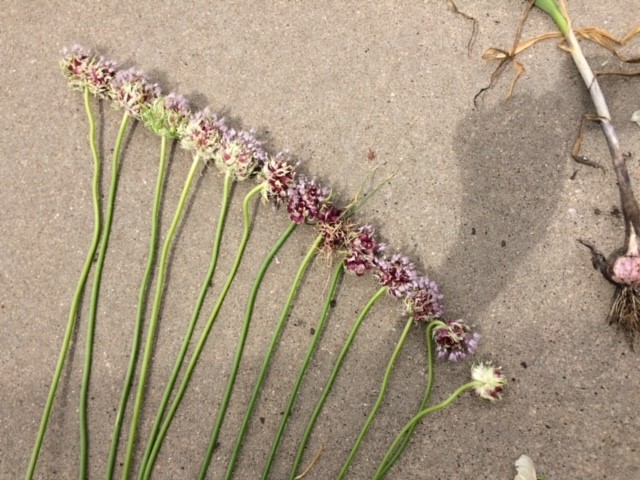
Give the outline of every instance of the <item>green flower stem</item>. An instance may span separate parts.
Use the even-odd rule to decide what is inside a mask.
[[[160,258],[157,282],[152,310],[147,334],[146,341],[136,394],[126,453],[122,473],[122,479],[128,479],[132,463],[138,424],[144,393],[144,389],[150,363],[155,335],[155,331],[159,315],[165,280],[168,258],[175,234],[183,212],[190,189],[200,164],[200,159],[195,156],[188,174],[171,224],[163,245]]]
[[[159,405],[151,432],[149,436],[141,465],[140,476],[149,458],[163,420],[164,414],[180,371],[182,367],[192,336],[198,320],[207,294],[211,286],[212,279],[216,269],[224,226],[225,225],[231,191],[232,179],[230,170],[225,176],[223,189],[221,209],[215,235],[209,267],[201,287],[199,295],[184,338],[173,369]]]
[[[316,422],[327,398],[330,392],[344,360],[363,321],[377,300],[388,291],[388,287],[381,287],[369,300],[359,315],[355,322],[331,373],[320,398],[316,404],[299,445],[290,476],[290,480],[294,480],[296,476],[307,444]]]
[[[421,411],[412,418],[405,426],[397,436],[385,455],[381,463],[381,466],[387,464],[409,431],[422,420],[425,416],[439,411],[447,407],[457,399],[461,394],[483,384],[479,381],[472,381],[460,387],[445,400],[440,403],[427,408]],[[378,480],[382,478],[384,473],[381,475],[376,475],[373,480]]]
[[[334,272],[330,282],[329,292],[325,301],[322,313],[315,328],[315,332],[311,342],[308,348],[307,354],[300,369],[282,418],[269,456],[262,476],[263,480],[268,479],[275,457],[277,451],[281,442],[284,431],[298,395],[299,390],[311,359],[316,349],[317,344],[324,328],[324,325],[331,309],[331,303],[334,297],[338,284],[344,273],[344,263],[340,261]]]
[[[255,304],[256,297],[266,272],[272,261],[286,241],[298,225],[292,221],[267,256],[260,268],[250,292],[241,333],[236,350],[232,367],[223,398],[210,439],[206,454],[199,475],[199,479],[204,479],[217,443],[218,438],[233,390],[243,353]]]
[[[425,331],[425,338],[427,345],[427,379],[424,397],[418,410],[419,411],[423,410],[427,407],[431,394],[434,378],[435,348],[434,350],[433,330],[438,326],[445,326],[446,324],[440,320],[433,320],[428,325]],[[402,454],[408,445],[418,424],[416,422],[412,427],[404,436],[402,441],[399,444],[396,450],[390,458],[388,462],[380,465],[374,476],[375,477],[384,477]]]
[[[250,236],[250,222],[249,203],[251,199],[263,189],[263,185],[258,185],[247,194],[243,201],[243,208],[244,228],[242,237],[238,247],[234,263],[210,316],[197,343],[182,380],[174,399],[150,452],[148,461],[142,465],[138,478],[150,479],[153,468],[164,439],[187,388],[198,360],[221,308],[239,267]]]
[[[535,6],[539,8],[549,15],[553,19],[561,33],[564,35],[566,35],[570,28],[569,22],[567,20],[564,16],[557,3],[556,0],[535,0]]]
[[[44,438],[63,368],[65,363],[76,321],[79,305],[100,239],[101,227],[100,194],[101,160],[96,145],[96,128],[90,102],[90,90],[85,86],[84,91],[84,103],[89,125],[89,143],[92,154],[94,168],[92,186],[92,192],[94,223],[93,235],[73,297],[64,336],[45,406],[36,441],[33,448],[25,478],[27,480],[32,480]]]
[[[122,392],[118,406],[105,477],[108,480],[113,477],[118,447],[122,425],[136,367],[139,351],[141,334],[144,321],[145,303],[147,298],[150,278],[155,265],[157,241],[159,228],[159,214],[167,161],[167,148],[170,138],[162,135],[161,140],[160,156],[152,212],[151,229],[147,262],[139,292],[136,319],[134,327],[130,358],[126,373]]]
[[[319,246],[324,238],[320,234],[314,241],[300,265],[293,281],[281,315],[273,334],[264,359],[260,372],[245,413],[227,469],[225,476],[225,480],[229,480],[233,477],[234,471],[246,432],[265,378],[273,354],[283,328],[292,306],[293,300],[297,292],[300,283],[305,272],[311,261],[315,256]]]
[[[409,332],[414,321],[413,317],[409,317],[402,333],[391,356],[386,369],[378,397],[369,414],[338,476],[338,480],[343,480],[346,476],[350,466],[358,451],[362,442],[376,415],[383,401],[389,382],[393,368]]]
[[[110,236],[117,191],[120,156],[122,144],[130,116],[126,111],[122,118],[119,131],[115,143],[112,164],[111,179],[104,221],[104,227],[101,238],[92,289],[87,326],[85,348],[85,355],[82,379],[80,391],[79,410],[80,444],[79,478],[83,480],[87,478],[88,458],[88,420],[87,416],[88,404],[88,394],[92,362],[94,338],[94,334],[102,275]]]

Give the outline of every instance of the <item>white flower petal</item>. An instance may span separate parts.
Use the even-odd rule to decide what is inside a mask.
[[[537,479],[534,465],[532,459],[526,455],[521,455],[515,463],[517,474],[514,480],[535,480]]]
[[[640,126],[640,110],[638,110],[633,113],[631,117],[631,121],[634,122]]]

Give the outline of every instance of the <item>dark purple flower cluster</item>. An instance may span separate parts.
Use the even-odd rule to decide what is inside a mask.
[[[399,254],[395,254],[389,258],[385,257],[376,259],[376,264],[377,268],[375,275],[378,279],[381,285],[388,287],[390,294],[397,298],[404,298],[412,289],[417,276],[414,263],[411,262],[408,257]]]
[[[288,161],[288,152],[279,152],[276,157],[268,160],[264,165],[259,175],[259,178],[263,185],[263,199],[272,201],[276,207],[288,200],[288,192],[293,187],[296,177],[295,166]]]
[[[150,83],[145,74],[139,70],[133,69],[118,71],[115,78],[114,85],[115,98],[116,102],[134,118],[140,119],[142,110],[152,104],[160,94],[160,90],[157,84]]]
[[[436,351],[438,358],[444,358],[450,361],[458,361],[464,359],[476,351],[480,338],[480,334],[476,332],[472,332],[471,327],[462,320],[447,320],[446,325],[435,327],[433,336],[436,346]]]
[[[305,223],[314,223],[318,221],[323,203],[328,199],[330,193],[329,189],[318,184],[315,179],[310,180],[301,176],[288,192],[288,203],[287,210],[292,221],[298,224]]]
[[[436,283],[425,277],[418,277],[412,284],[405,298],[406,312],[417,321],[429,321],[436,317],[441,317],[444,312],[441,303],[443,296],[440,292]]]
[[[253,131],[237,131],[233,129],[228,129],[223,134],[220,147],[213,155],[216,165],[220,171],[225,172],[230,169],[233,175],[236,180],[244,180],[260,169],[266,163],[267,157],[267,152],[263,149],[261,141],[257,140]]]
[[[343,218],[344,209],[329,203],[322,204],[318,218],[317,226],[320,233],[323,237],[323,248],[327,254],[345,249],[351,235],[352,224]]]
[[[192,115],[188,122],[179,130],[182,148],[192,152],[196,156],[204,161],[208,161],[213,159],[215,153],[220,147],[222,137],[227,128],[224,123],[224,119],[218,119],[217,115],[208,108],[193,115]]]
[[[378,242],[375,236],[375,231],[373,226],[369,225],[364,225],[353,231],[347,244],[347,254],[344,261],[346,269],[361,277],[365,272],[372,269],[376,264],[376,259],[384,250],[384,245]]]

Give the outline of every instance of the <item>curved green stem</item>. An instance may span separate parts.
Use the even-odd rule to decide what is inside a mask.
[[[109,241],[117,191],[120,155],[125,132],[130,118],[126,111],[123,115],[119,131],[115,143],[112,164],[111,179],[104,221],[104,229],[102,233],[94,277],[87,326],[85,348],[85,357],[80,391],[79,410],[80,444],[79,478],[83,480],[87,477],[88,459],[88,420],[87,416],[88,404],[88,394],[92,362],[95,324],[97,316],[97,309],[102,275]]]
[[[197,343],[184,375],[180,386],[154,443],[148,461],[142,466],[138,479],[146,479],[150,478],[153,468],[164,439],[182,399],[185,393],[198,360],[221,308],[239,267],[249,239],[250,231],[249,204],[251,198],[261,191],[262,186],[260,185],[250,191],[245,197],[243,204],[243,210],[244,226],[243,235],[239,244],[234,263],[223,286],[212,312]]]
[[[266,272],[272,261],[286,241],[298,225],[292,221],[265,259],[259,270],[250,292],[242,328],[228,381],[223,396],[223,398],[210,439],[203,463],[200,470],[199,476],[200,480],[205,478],[212,456],[217,444],[218,437],[223,423],[234,386],[242,357],[250,325],[256,298]]]
[[[134,452],[137,430],[144,392],[145,383],[151,359],[156,327],[159,316],[169,254],[177,228],[181,218],[188,195],[200,162],[199,157],[194,157],[186,180],[171,224],[164,242],[160,258],[158,274],[153,306],[148,329],[143,357],[135,400],[126,453],[122,473],[122,479],[128,479]]]
[[[142,474],[144,467],[148,461],[164,417],[165,412],[178,376],[181,369],[198,320],[207,294],[211,286],[212,279],[214,275],[217,265],[222,236],[228,210],[232,180],[230,170],[225,176],[220,214],[218,221],[214,239],[210,263],[204,280],[184,338],[179,352],[159,406],[156,415],[152,429],[148,439],[142,462],[139,478]]]
[[[446,324],[439,320],[434,320],[430,322],[425,331],[425,338],[427,345],[427,381],[424,395],[418,411],[424,410],[426,408],[430,398],[434,379],[434,373],[435,353],[433,335],[434,328],[438,326],[443,326]],[[409,443],[418,424],[416,422],[408,431],[404,436],[402,441],[399,443],[397,448],[386,463],[381,463],[374,476],[376,478],[385,476],[405,450]]]
[[[89,125],[89,143],[92,154],[94,167],[92,185],[92,193],[94,224],[93,235],[74,294],[71,305],[64,336],[53,377],[45,405],[44,410],[36,440],[33,448],[25,478],[29,480],[33,478],[39,455],[47,428],[55,397],[75,326],[79,305],[100,239],[101,228],[100,195],[101,162],[96,143],[96,127],[90,103],[90,94],[89,89],[84,87],[84,103]]]
[[[324,388],[321,396],[315,406],[301,440],[298,449],[293,465],[290,476],[290,480],[294,480],[297,474],[298,469],[311,434],[321,411],[328,396],[332,388],[343,362],[364,319],[370,310],[380,297],[388,291],[388,287],[381,287],[369,300],[362,310],[355,322],[339,356],[336,361],[333,369]]]
[[[286,408],[285,409],[262,476],[263,480],[268,479],[278,449],[285,429],[294,404],[297,398],[299,390],[311,359],[316,349],[317,344],[322,333],[331,308],[331,303],[334,297],[338,284],[344,273],[344,263],[340,261],[334,272],[330,282],[329,292],[325,301],[322,313],[315,328],[315,332],[293,388]]]
[[[392,371],[398,356],[403,346],[409,332],[414,321],[413,317],[409,317],[388,363],[377,399],[370,412],[339,474],[338,480],[344,480],[351,464],[360,447],[362,441],[374,419],[381,405],[388,386]]]
[[[157,241],[159,226],[159,216],[167,159],[167,146],[170,138],[162,135],[161,140],[160,157],[152,211],[150,239],[146,265],[139,291],[136,319],[134,326],[133,337],[129,362],[125,376],[124,384],[117,411],[105,477],[106,480],[112,479],[113,475],[122,425],[139,354],[140,340],[144,319],[145,305],[147,297],[150,278],[155,265]]]
[[[300,283],[305,272],[311,261],[315,257],[318,248],[323,239],[323,235],[319,235],[315,240],[302,261],[300,265],[293,281],[280,318],[276,326],[262,364],[260,372],[244,416],[228,466],[225,476],[225,480],[229,480],[233,477],[234,471],[246,432],[250,421],[268,369],[273,354],[283,328],[292,306],[293,300],[297,292]]]
[[[401,443],[410,430],[422,420],[425,416],[443,409],[447,407],[457,399],[463,393],[483,384],[479,381],[472,381],[460,387],[444,401],[421,411],[412,418],[405,426],[397,436],[385,455],[380,465],[386,465]],[[383,477],[377,474],[373,479],[378,480]]]

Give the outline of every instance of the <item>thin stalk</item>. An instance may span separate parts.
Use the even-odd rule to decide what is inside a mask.
[[[148,294],[149,282],[155,265],[157,242],[159,227],[159,215],[164,181],[167,161],[167,148],[170,138],[162,135],[161,140],[160,156],[152,210],[150,239],[146,265],[139,291],[136,319],[135,321],[130,356],[123,387],[117,411],[105,477],[106,480],[112,479],[113,475],[122,425],[137,363],[139,352],[141,334],[144,321],[145,305]]]
[[[360,446],[380,407],[387,389],[393,368],[409,332],[414,321],[413,317],[409,317],[406,323],[403,331],[389,360],[383,379],[379,394],[347,458],[338,476],[338,480],[343,480],[346,476],[350,466],[359,450]]]
[[[87,416],[88,404],[88,395],[93,353],[94,335],[101,281],[110,236],[117,191],[119,166],[122,144],[130,116],[126,111],[122,118],[119,131],[116,138],[113,155],[110,187],[106,207],[103,230],[94,275],[87,325],[85,348],[85,357],[80,391],[79,410],[80,445],[79,478],[83,480],[87,477],[88,461],[88,420]]]
[[[569,51],[590,95],[597,112],[598,118],[608,145],[620,193],[622,211],[625,219],[626,245],[627,255],[640,255],[640,247],[638,239],[640,235],[640,208],[634,195],[629,175],[619,141],[611,120],[611,116],[603,93],[596,78],[587,61],[572,28],[569,16],[564,7],[560,9],[555,0],[537,0],[535,4],[552,18],[567,41]]]
[[[227,215],[231,190],[232,179],[230,171],[225,176],[223,190],[221,208],[214,239],[210,263],[195,306],[193,313],[167,385],[165,388],[161,402],[158,408],[151,432],[149,436],[141,465],[144,466],[147,462],[161,426],[165,411],[184,361],[192,336],[201,312],[204,301],[209,290],[217,265],[222,236]]]
[[[150,363],[157,323],[159,316],[169,254],[177,228],[179,224],[189,192],[201,160],[195,156],[186,180],[170,227],[164,242],[160,258],[158,276],[152,310],[147,334],[146,341],[135,400],[126,453],[122,473],[122,479],[128,479],[132,461],[139,419],[144,393],[144,389]]]
[[[431,321],[425,331],[425,338],[427,345],[427,381],[424,395],[418,411],[424,410],[427,406],[430,398],[434,379],[434,373],[435,353],[433,335],[434,328],[439,325],[444,325],[444,322],[438,321]],[[375,478],[384,477],[402,454],[408,445],[418,424],[416,422],[407,432],[404,436],[402,441],[398,445],[397,449],[390,457],[387,463],[381,464],[374,475]]]
[[[274,246],[265,259],[259,270],[250,292],[241,333],[236,350],[232,367],[223,398],[210,439],[206,454],[199,475],[200,480],[205,477],[214,451],[216,447],[220,431],[223,423],[234,386],[242,357],[254,309],[256,297],[266,272],[272,261],[286,241],[298,225],[292,221]]]
[[[329,291],[324,304],[322,313],[315,328],[315,332],[302,365],[291,393],[272,446],[262,477],[263,480],[268,478],[275,459],[275,456],[281,442],[283,434],[297,398],[299,390],[320,337],[324,329],[324,325],[331,309],[331,303],[334,297],[338,285],[344,273],[344,263],[340,261],[335,270],[331,279],[330,284]]]
[[[417,414],[408,422],[397,436],[385,455],[380,465],[386,465],[401,443],[410,430],[422,420],[426,416],[441,410],[447,407],[457,399],[463,393],[483,384],[479,381],[472,381],[460,387],[445,400],[443,402],[427,408],[421,411]],[[382,476],[378,475],[374,476],[374,480],[380,480],[384,474]]]
[[[250,421],[268,369],[282,330],[291,310],[292,304],[303,276],[307,268],[316,254],[319,246],[323,240],[323,236],[319,235],[314,241],[301,263],[293,281],[281,315],[273,334],[269,345],[256,383],[242,422],[228,466],[225,476],[225,480],[229,480],[233,477],[234,471],[246,432]]]
[[[92,192],[94,227],[91,243],[84,262],[71,304],[62,344],[41,420],[37,437],[33,448],[25,478],[27,480],[32,480],[48,424],[58,386],[69,348],[77,317],[80,302],[100,239],[101,227],[100,196],[101,163],[96,144],[96,128],[90,102],[90,90],[85,86],[83,93],[85,108],[89,125],[89,142],[94,164],[92,187]]]
[[[188,386],[194,370],[210,333],[239,267],[250,236],[250,224],[249,201],[257,194],[261,192],[263,186],[258,185],[245,196],[243,203],[243,210],[244,228],[243,233],[232,268],[224,284],[211,314],[197,343],[184,375],[180,386],[152,447],[148,461],[142,465],[138,477],[140,479],[146,479],[150,478],[156,459],[168,430]]]
[[[315,406],[301,440],[297,452],[290,475],[290,480],[294,480],[301,462],[306,447],[316,422],[327,398],[331,390],[345,358],[364,319],[380,297],[388,291],[388,287],[381,287],[369,300],[357,318],[345,343],[342,350],[335,363],[332,371],[324,388],[321,396]]]

